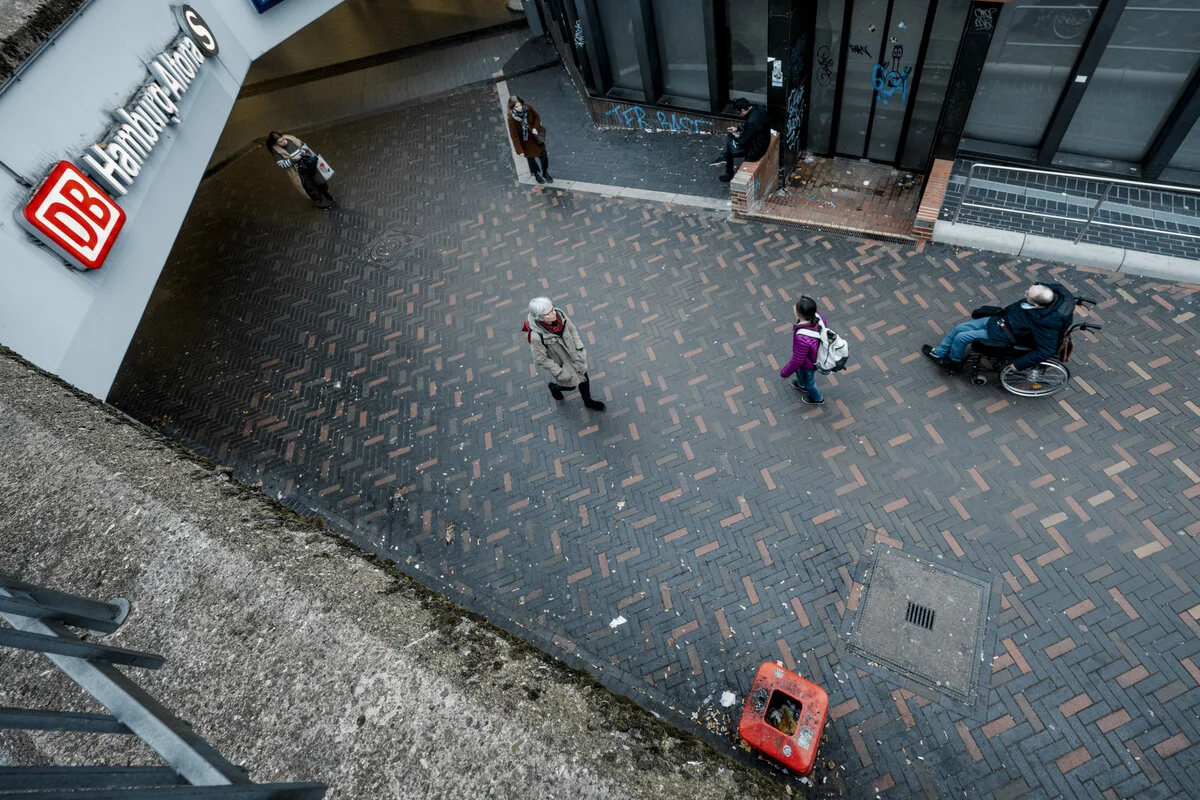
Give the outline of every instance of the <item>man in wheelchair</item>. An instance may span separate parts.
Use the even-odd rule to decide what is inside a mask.
[[[968,347],[972,342],[986,340],[993,345],[1006,345],[1010,347],[1031,348],[1013,361],[1015,370],[1025,370],[1055,356],[1062,335],[1071,324],[1075,303],[1073,295],[1061,283],[1033,284],[1028,288],[1023,299],[1004,308],[986,306],[973,312],[973,318],[954,327],[935,348],[924,344],[921,352],[941,367],[951,372],[961,371]]]

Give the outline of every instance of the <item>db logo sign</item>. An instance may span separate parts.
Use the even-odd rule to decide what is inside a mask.
[[[35,236],[77,268],[87,270],[100,268],[126,220],[125,212],[76,167],[63,160],[49,173],[17,220]]]

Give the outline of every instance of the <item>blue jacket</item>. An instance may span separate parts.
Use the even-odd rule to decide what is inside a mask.
[[[988,339],[1011,343],[1034,348],[1013,362],[1015,368],[1023,370],[1055,356],[1061,335],[1072,322],[1074,307],[1074,297],[1065,286],[1055,283],[1044,284],[1055,293],[1055,300],[1047,306],[1025,309],[1022,300],[1009,305],[1002,314],[990,318],[987,330]]]

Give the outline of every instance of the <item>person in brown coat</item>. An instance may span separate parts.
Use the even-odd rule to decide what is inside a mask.
[[[508,99],[508,130],[515,152],[526,158],[532,175],[539,184],[547,182],[553,183],[553,179],[548,170],[548,158],[545,141],[545,133],[538,113],[520,97],[514,95]]]
[[[267,135],[266,146],[276,160],[278,166],[289,170],[289,176],[294,186],[309,197],[320,209],[328,209],[337,205],[329,190],[328,184],[317,168],[317,157],[312,149],[297,137],[273,131]]]

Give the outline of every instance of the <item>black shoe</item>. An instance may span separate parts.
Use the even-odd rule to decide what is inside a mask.
[[[533,176],[537,182],[537,183],[541,184],[545,183],[544,179],[540,173],[535,173]]]
[[[564,396],[560,388],[557,384],[553,383],[549,383],[548,387],[552,396],[556,400],[563,400]]]
[[[591,410],[598,411],[603,411],[606,407],[606,403],[592,399],[584,400],[585,407]]]
[[[801,401],[806,404],[815,405],[820,405],[824,403],[824,399],[819,400],[815,400],[811,398],[811,396],[806,393],[801,397]]]
[[[548,172],[544,172],[544,176],[547,183],[554,183],[554,179]]]
[[[733,178],[733,176],[729,174],[726,174],[719,177],[719,180],[724,183],[730,183]]]
[[[794,382],[789,382],[792,387],[803,395],[808,397],[808,390],[798,384]]]
[[[952,374],[957,374],[962,368],[963,364],[960,362],[955,362],[946,357],[939,357],[933,354],[933,347],[929,345],[923,345],[920,352],[941,368]]]

